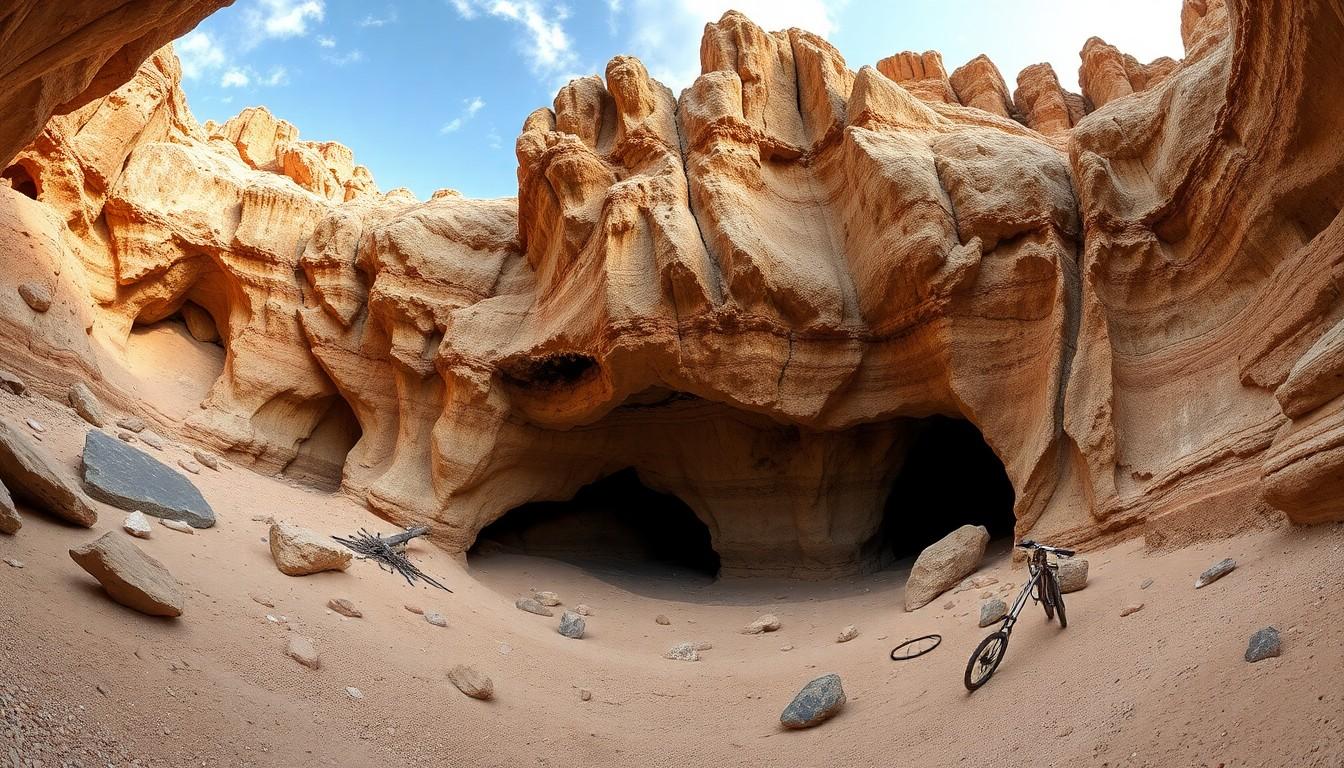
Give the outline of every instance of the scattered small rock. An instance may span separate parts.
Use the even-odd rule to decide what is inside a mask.
[[[180,459],[177,464],[186,471],[192,474],[199,474],[201,471],[201,466],[194,461],[190,460]]]
[[[579,614],[583,616],[588,616],[592,615],[591,608],[585,604],[580,604],[574,607],[574,611]]]
[[[581,688],[579,691],[580,701],[590,701],[592,697],[592,692],[587,689]]]
[[[1008,605],[1001,599],[997,598],[993,598],[982,604],[978,626],[982,628],[990,625],[1004,618],[1007,614],[1008,610]]]
[[[1132,603],[1122,608],[1119,615],[1125,617],[1133,614],[1143,609],[1145,603]]]
[[[859,634],[859,631],[855,625],[848,625],[838,634],[836,641],[838,643],[844,643],[856,638]]]
[[[362,613],[349,599],[343,598],[333,598],[328,601],[327,606],[332,610],[344,616],[352,618],[358,618],[362,617]]]
[[[954,609],[956,604],[954,600],[949,600],[941,607],[945,610],[950,610]]]
[[[778,649],[782,652],[788,652],[793,650],[794,646],[791,644],[785,644]]]
[[[7,557],[2,560],[8,566],[18,569],[24,568],[24,563],[16,558],[12,557]]]
[[[127,443],[132,443],[136,441],[135,435],[129,432],[123,431],[117,431],[117,438]]]
[[[215,455],[206,451],[198,449],[193,450],[193,458],[201,465],[215,471],[219,471],[219,458]]]
[[[277,522],[272,515],[254,515],[250,518],[252,522],[262,523],[268,526],[273,525]]]
[[[257,603],[269,608],[274,608],[274,602],[265,596],[253,594],[249,597]]]
[[[186,523],[178,520],[163,518],[159,520],[160,524],[175,531],[190,535],[194,535],[194,528]]]
[[[436,612],[428,612],[423,614],[426,621],[433,625],[441,627],[448,627],[448,620],[440,613]]]
[[[102,427],[107,422],[99,400],[84,382],[78,382],[69,389],[67,396],[69,404],[82,419],[96,427]]]
[[[491,700],[495,694],[492,679],[469,666],[460,664],[452,667],[447,674],[448,678],[461,692],[469,697],[480,700]]]
[[[1268,658],[1281,656],[1281,645],[1280,634],[1275,627],[1269,626],[1255,632],[1251,637],[1244,657],[1247,662],[1257,662]]]
[[[516,599],[515,606],[520,610],[542,616],[553,616],[554,614],[550,609],[543,606],[535,599],[526,597]]]
[[[269,544],[273,560],[280,571],[291,576],[304,576],[328,570],[346,570],[353,559],[352,552],[331,540],[320,536],[314,532],[288,523],[280,522],[272,525],[269,530]]]
[[[583,637],[586,625],[584,618],[572,610],[567,610],[562,615],[558,629],[558,632],[562,635],[574,639],[580,639]]]
[[[414,614],[419,615],[423,615],[425,612],[423,607],[415,605],[409,604],[404,604],[404,608],[408,611]]]
[[[37,433],[43,433],[47,431],[44,425],[33,419],[29,418],[25,420],[26,425],[33,431]]]
[[[46,313],[52,305],[52,296],[50,291],[46,286],[29,282],[18,285],[18,293],[25,302],[35,313]]]
[[[3,482],[0,482],[0,533],[11,535],[17,532],[22,526],[22,519],[10,494]]]
[[[363,700],[364,695],[360,689],[356,687],[351,686],[346,688],[346,692],[351,699],[358,700]]]
[[[311,669],[318,670],[321,664],[320,657],[313,641],[307,637],[294,633],[289,636],[285,653],[299,663]]]
[[[1151,586],[1155,581],[1151,578],[1145,578],[1138,587],[1145,590]]]
[[[148,518],[142,513],[138,511],[133,511],[123,521],[123,529],[129,534],[138,538],[147,539],[151,537],[152,533],[152,527]]]
[[[139,439],[152,448],[161,451],[164,449],[165,444],[162,438],[152,431],[147,430],[139,433]]]
[[[694,662],[699,660],[699,654],[694,645],[689,642],[682,642],[673,646],[664,654],[664,658],[675,660]]]
[[[1058,561],[1057,577],[1061,592],[1066,594],[1082,590],[1087,585],[1089,564],[1085,558],[1075,558],[1063,558]]]
[[[24,381],[8,370],[0,369],[0,389],[8,391],[15,395],[21,396],[26,392],[27,387]]]
[[[979,594],[979,599],[984,600],[989,599],[993,597],[993,592],[989,590],[984,590]]]
[[[142,418],[134,416],[129,416],[118,419],[114,424],[118,427],[133,433],[139,433],[146,429],[147,425]]]
[[[780,721],[785,728],[800,729],[816,726],[836,715],[847,701],[840,678],[837,674],[829,674],[811,681],[803,687],[781,714]]]
[[[764,632],[772,632],[781,629],[781,622],[779,618],[773,614],[764,614],[759,617],[742,629],[740,633],[747,634],[760,634]]]
[[[1195,583],[1195,588],[1199,589],[1222,578],[1236,568],[1236,561],[1230,558],[1227,558],[1215,564],[1207,569],[1199,576]]]
[[[120,604],[149,615],[176,617],[183,613],[185,599],[177,581],[161,563],[138,548],[126,538],[108,532],[98,539],[81,547],[69,550],[70,557],[82,568],[97,579],[111,598]]]
[[[654,618],[656,624],[667,626],[671,623],[669,618],[666,615],[660,614]]]
[[[542,606],[553,607],[558,606],[562,604],[556,593],[551,591],[534,592],[534,597]]]

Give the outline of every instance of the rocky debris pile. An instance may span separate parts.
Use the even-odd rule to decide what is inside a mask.
[[[22,527],[22,519],[10,494],[4,484],[0,481],[0,533],[12,535]]]
[[[780,629],[782,625],[780,620],[775,614],[764,614],[759,617],[744,627],[740,630],[742,634],[746,634],[753,635],[776,631]]]
[[[333,598],[328,601],[327,606],[332,610],[341,615],[352,618],[359,618],[363,616],[362,612],[349,599],[343,598]]]
[[[1281,656],[1281,641],[1280,634],[1275,627],[1269,626],[1255,632],[1251,637],[1244,657],[1247,662],[1253,663],[1269,658]]]
[[[304,576],[328,570],[347,570],[353,558],[352,552],[312,531],[286,522],[278,522],[271,525],[269,532],[269,544],[272,557],[277,567],[281,572],[291,576]]]
[[[178,520],[197,528],[208,528],[215,524],[214,512],[195,486],[183,476],[141,451],[98,430],[89,430],[86,435],[83,453],[83,480],[91,496],[110,505],[127,510],[137,510],[160,518]]]
[[[68,521],[86,527],[91,527],[97,522],[97,515],[86,496],[56,471],[42,452],[38,450],[29,437],[5,420],[0,419],[0,482],[4,483],[14,497]]]
[[[1004,618],[1007,614],[1008,610],[1008,606],[1002,599],[996,598],[991,598],[982,604],[979,619],[978,626],[982,628],[986,627]]]
[[[314,641],[307,637],[293,632],[288,639],[285,654],[304,666],[315,670],[320,669],[321,660]]]
[[[912,611],[927,604],[955,585],[979,566],[989,540],[989,531],[983,526],[964,525],[923,550],[914,563],[905,588],[905,610]]]
[[[1087,586],[1089,563],[1085,558],[1063,558],[1058,561],[1057,577],[1061,592],[1065,594],[1076,592],[1081,590]]]
[[[494,687],[491,678],[481,673],[472,667],[460,664],[452,667],[447,674],[450,681],[464,694],[469,697],[480,700],[491,700],[494,695]]]
[[[785,728],[800,729],[816,726],[835,716],[843,707],[846,702],[846,697],[840,677],[835,674],[829,674],[813,680],[803,687],[781,714],[780,721]]]
[[[145,553],[124,537],[111,532],[82,547],[69,550],[69,554],[78,565],[97,579],[111,598],[121,604],[148,615],[175,617],[183,614],[185,598],[177,581],[162,563]]]
[[[1216,563],[1204,571],[1197,579],[1194,585],[1196,590],[1202,588],[1222,578],[1236,568],[1236,563],[1234,559],[1228,558]]]
[[[69,404],[78,415],[91,425],[101,428],[107,423],[99,400],[84,382],[78,382],[69,389],[67,396]]]
[[[562,614],[558,630],[559,634],[572,639],[582,639],[586,628],[586,623],[584,618],[576,612],[567,610]]]
[[[550,617],[554,615],[552,611],[544,606],[534,598],[528,597],[520,597],[515,602],[515,607],[523,611],[542,616]]]
[[[123,530],[134,537],[145,539],[151,538],[152,532],[152,528],[149,519],[142,513],[138,511],[134,511],[127,515],[122,524]]]

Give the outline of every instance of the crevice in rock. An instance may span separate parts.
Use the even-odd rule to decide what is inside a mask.
[[[34,177],[26,167],[21,164],[17,163],[10,166],[0,173],[0,177],[7,181],[14,190],[36,201],[40,196],[40,188]]]
[[[345,460],[362,436],[362,429],[352,409],[344,399],[338,395],[330,398],[326,407],[309,434],[298,441],[298,451],[294,458],[283,468],[282,475],[294,481],[320,490],[335,491],[341,487]]]

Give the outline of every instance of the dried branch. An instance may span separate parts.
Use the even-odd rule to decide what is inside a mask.
[[[430,530],[427,526],[417,526],[387,537],[368,533],[364,528],[349,539],[333,536],[336,541],[360,555],[360,559],[367,559],[375,561],[381,569],[401,574],[411,586],[418,579],[451,593],[452,590],[425,574],[409,561],[405,554],[406,543],[411,539],[428,534]]]

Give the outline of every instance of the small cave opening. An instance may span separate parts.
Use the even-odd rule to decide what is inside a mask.
[[[595,565],[631,569],[649,567],[715,578],[721,562],[712,545],[710,531],[685,502],[673,495],[661,493],[644,486],[633,468],[619,471],[581,488],[571,500],[559,502],[531,502],[515,508],[482,530],[468,555],[474,559],[494,553],[523,554],[550,558],[582,566]]]
[[[39,189],[35,180],[27,168],[20,164],[13,164],[0,173],[0,178],[7,180],[11,187],[21,194],[35,200],[39,199]]]
[[[307,436],[299,440],[297,455],[283,468],[282,475],[291,480],[318,490],[335,492],[341,488],[344,466],[350,452],[363,436],[362,428],[354,412],[344,398],[336,396],[329,399],[329,403],[311,431]]]
[[[1012,536],[1016,520],[1014,514],[1015,492],[1002,463],[975,426],[967,420],[935,416],[913,422],[913,433],[905,458],[886,501],[878,540],[878,556],[884,564],[915,557],[925,548],[962,525],[985,525],[993,540]]]
[[[597,371],[599,366],[596,359],[588,355],[575,352],[561,352],[547,355],[540,358],[523,360],[508,367],[504,372],[507,379],[516,386],[543,389],[565,388],[577,384]]]

